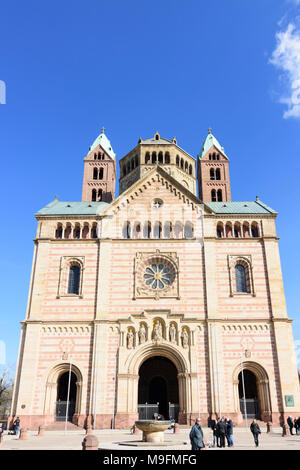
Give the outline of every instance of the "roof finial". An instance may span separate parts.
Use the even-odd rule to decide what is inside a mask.
[[[212,128],[210,127],[208,128],[209,134],[211,134]]]
[[[259,200],[259,196],[257,194],[256,199],[257,202]]]
[[[104,127],[101,128],[102,132],[103,134],[105,130],[105,128]]]

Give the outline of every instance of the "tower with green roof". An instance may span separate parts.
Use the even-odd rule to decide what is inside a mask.
[[[231,201],[231,195],[229,169],[229,160],[224,149],[212,133],[210,127],[208,130],[208,134],[198,155],[197,166],[197,175],[199,187],[199,199],[205,202],[226,201]]]
[[[84,170],[82,196],[82,201],[101,201],[109,203],[115,199],[116,164],[116,155],[113,150],[111,144],[104,131],[105,131],[103,126],[101,132],[99,135],[94,141],[87,155],[84,159]]]

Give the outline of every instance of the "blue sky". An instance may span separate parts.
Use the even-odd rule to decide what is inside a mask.
[[[232,200],[254,200],[256,196],[279,212],[277,223],[288,313],[293,319],[294,334],[300,349],[300,323],[298,305],[300,252],[297,246],[300,230],[300,221],[297,213],[300,142],[300,66],[299,62],[300,32],[299,26],[300,2],[296,0],[201,0],[182,2],[178,0],[78,1],[9,1],[1,5],[0,54],[0,79],[6,86],[5,101],[0,91],[0,103],[0,131],[2,226],[0,233],[2,249],[0,339],[6,343],[8,365],[16,362],[20,331],[20,323],[25,315],[36,225],[34,213],[57,196],[61,200],[80,200],[83,170],[83,158],[103,125],[119,159],[136,145],[139,137],[150,138],[157,129],[166,138],[177,137],[178,144],[195,157],[198,152],[210,126],[230,158]]]

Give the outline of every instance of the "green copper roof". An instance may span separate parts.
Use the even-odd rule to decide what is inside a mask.
[[[79,202],[59,201],[56,199],[50,203],[36,213],[36,216],[43,215],[96,215],[102,212],[109,204],[104,202]]]
[[[203,158],[202,157],[213,145],[218,149],[226,156],[224,149],[213,135],[209,129],[209,132],[204,142],[201,150],[199,154],[198,155],[199,158]]]
[[[217,214],[276,214],[278,213],[258,199],[257,201],[241,201],[219,202],[205,202],[204,204],[210,208]]]
[[[90,152],[99,145],[103,148],[112,159],[116,159],[116,155],[113,150],[111,146],[111,144],[104,132],[104,128],[102,128],[102,130],[100,134],[95,140],[90,148],[89,152]]]

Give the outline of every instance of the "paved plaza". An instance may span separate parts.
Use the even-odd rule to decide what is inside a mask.
[[[36,431],[28,431],[28,440],[21,440],[13,435],[4,434],[4,441],[1,450],[78,450],[82,449],[82,442],[85,435],[85,430],[73,430],[71,431],[45,431],[44,436],[38,436]],[[149,447],[121,445],[120,443],[124,442],[141,440],[142,434],[135,435],[131,435],[129,430],[96,430],[92,433],[98,437],[100,449],[127,450],[135,451],[138,450],[166,450],[170,451],[175,450],[190,450],[189,435],[189,428],[181,429],[179,434],[174,434],[170,431],[165,431],[165,439],[168,444],[166,447]],[[222,449],[214,448],[208,449],[209,451],[254,450],[300,450],[300,436],[291,436],[281,437],[282,432],[280,428],[275,428],[272,433],[267,434],[266,429],[262,429],[262,433],[260,437],[260,446],[255,448],[252,435],[248,429],[242,428],[234,428],[234,447]],[[209,443],[212,439],[212,432],[209,428],[204,428],[205,440]],[[174,445],[170,446],[171,441]]]

